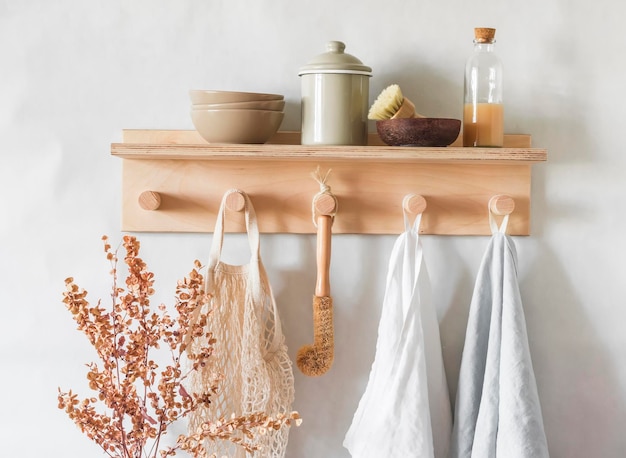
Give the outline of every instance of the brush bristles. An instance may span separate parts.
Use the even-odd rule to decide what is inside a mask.
[[[377,98],[370,108],[368,115],[368,118],[372,120],[379,120],[390,119],[398,110],[403,102],[404,98],[399,85],[393,84],[384,89]]]

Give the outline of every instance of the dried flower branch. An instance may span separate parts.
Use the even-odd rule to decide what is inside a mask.
[[[124,261],[128,270],[124,288],[118,286],[117,251],[112,251],[106,235],[103,239],[106,257],[112,264],[112,310],[106,310],[99,301],[94,307],[87,300],[87,292],[76,285],[71,277],[67,279],[63,300],[78,326],[96,350],[100,362],[88,364],[87,379],[96,396],[79,399],[75,393],[59,389],[58,404],[85,434],[102,448],[107,456],[114,458],[152,458],[173,456],[181,449],[197,458],[209,456],[203,445],[205,439],[231,441],[250,451],[257,449],[253,441],[255,433],[262,434],[269,428],[278,429],[301,421],[296,413],[272,418],[262,412],[203,423],[195,434],[179,436],[174,446],[161,448],[161,440],[172,424],[211,402],[211,396],[219,389],[219,376],[209,383],[210,389],[207,393],[189,394],[183,384],[192,371],[210,364],[215,340],[207,330],[208,315],[195,316],[210,299],[204,291],[200,262],[196,261],[194,268],[176,287],[176,318],[171,317],[164,305],[160,305],[157,313],[151,309],[150,298],[154,293],[154,275],[139,256],[140,242],[133,236],[124,236],[123,243],[125,254]],[[153,354],[157,349],[169,355],[168,363],[162,369]],[[208,343],[192,353],[187,341],[199,338]],[[190,363],[183,366],[185,356]],[[103,411],[97,411],[96,406],[103,407]]]

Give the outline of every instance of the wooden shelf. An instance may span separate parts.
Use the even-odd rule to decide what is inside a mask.
[[[382,144],[375,134],[370,134],[369,146],[302,146],[297,132],[279,132],[267,145],[209,145],[194,131],[166,130],[124,130],[122,143],[112,143],[110,153],[123,159],[123,202],[122,229],[126,231],[211,232],[223,193],[230,188],[242,189],[249,194],[257,212],[261,233],[315,233],[311,216],[311,200],[320,187],[309,175],[319,166],[322,171],[332,169],[328,184],[340,203],[332,233],[394,234],[403,231],[402,202],[404,195],[412,193],[424,195],[428,205],[422,220],[422,232],[428,234],[473,235],[489,234],[487,206],[492,195],[507,194],[515,200],[515,212],[510,216],[509,233],[513,235],[529,235],[531,165],[548,160],[546,150],[530,147],[530,135],[506,135],[504,148],[464,148],[453,145],[445,148],[390,147]],[[144,210],[137,199],[145,191],[157,192],[161,199],[158,210]],[[230,214],[227,230],[237,232],[243,230],[240,214]]]

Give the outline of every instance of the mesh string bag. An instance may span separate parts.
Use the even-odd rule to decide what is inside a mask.
[[[203,312],[211,311],[207,325],[216,341],[213,354],[213,364],[194,372],[191,381],[191,390],[197,393],[209,392],[217,377],[221,377],[217,392],[212,395],[210,404],[196,411],[190,419],[189,431],[195,431],[203,422],[262,412],[274,417],[279,414],[288,415],[291,411],[295,393],[293,372],[271,287],[259,256],[259,236],[255,213],[249,198],[244,192],[246,225],[251,254],[250,264],[237,266],[220,262],[226,197],[233,189],[224,195],[217,219],[206,275],[206,291],[213,296]],[[253,443],[260,449],[251,453],[229,441],[207,441],[205,447],[210,454],[232,458],[284,458],[288,437],[289,427],[276,430],[270,429],[264,434],[256,434]],[[192,344],[192,351],[203,343],[196,339]]]

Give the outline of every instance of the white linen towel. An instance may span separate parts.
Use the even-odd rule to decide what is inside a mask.
[[[399,236],[394,245],[390,258],[375,356],[367,385],[344,441],[344,445],[354,458],[445,458],[448,452],[451,429],[451,409],[447,384],[443,364],[438,322],[430,297],[430,285],[418,232],[421,216],[417,217],[412,227],[408,224],[408,217],[405,212],[405,232]]]
[[[505,234],[507,217],[498,230],[490,213],[490,220],[493,234],[479,270],[471,303],[459,377],[450,458],[543,458],[549,455],[536,383],[528,343],[525,319],[517,276],[517,254],[513,240]]]

